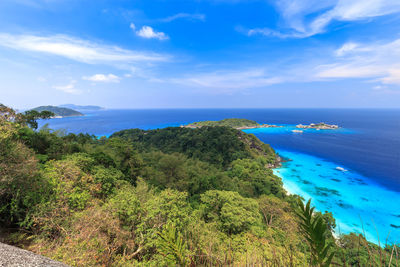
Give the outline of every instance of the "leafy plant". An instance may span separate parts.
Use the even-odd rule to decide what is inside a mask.
[[[321,216],[315,215],[314,212],[315,207],[311,207],[311,198],[305,206],[301,199],[298,199],[298,205],[296,211],[296,213],[300,221],[300,227],[303,235],[309,244],[311,252],[311,266],[319,266],[321,267],[330,266],[335,253],[333,252],[329,253],[330,248],[332,247],[332,243],[327,242],[328,231],[328,227],[324,220]]]
[[[172,261],[180,266],[187,266],[189,263],[189,257],[188,252],[187,245],[184,240],[181,233],[177,231],[175,226],[171,223],[167,223],[164,227],[162,231],[157,233],[160,239],[157,246],[160,253]]]

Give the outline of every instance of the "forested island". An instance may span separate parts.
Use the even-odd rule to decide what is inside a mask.
[[[230,127],[216,127],[204,126],[194,129],[175,127],[153,130],[130,129],[118,132],[106,139],[82,133],[77,135],[44,129],[36,130],[30,127],[32,120],[49,114],[20,114],[0,104],[0,230],[4,241],[73,266],[328,266],[332,263],[342,266],[388,266],[390,262],[398,259],[394,246],[388,244],[383,248],[369,242],[360,234],[334,235],[335,220],[330,212],[316,212],[309,202],[305,203],[298,195],[287,195],[280,178],[273,174],[272,168],[280,163],[279,157],[269,145],[263,143],[254,136]]]
[[[266,124],[260,124],[255,121],[246,119],[231,118],[229,119],[225,119],[218,121],[203,121],[191,123],[187,125],[183,125],[182,127],[189,128],[211,127],[229,127],[234,128],[240,130],[244,129],[263,128],[278,127],[282,127],[282,126]]]
[[[41,106],[37,107],[32,109],[30,109],[38,112],[47,111],[52,112],[54,115],[54,117],[64,117],[81,116],[85,116],[82,113],[77,111],[70,108],[54,106]]]

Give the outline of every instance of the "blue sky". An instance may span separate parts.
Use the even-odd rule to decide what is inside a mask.
[[[100,105],[111,108],[179,108],[236,107],[240,108],[313,107],[375,107],[400,108],[400,0],[157,0],[0,0],[0,102],[20,109],[49,104],[55,105],[67,103]]]

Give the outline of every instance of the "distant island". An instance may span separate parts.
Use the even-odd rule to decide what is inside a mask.
[[[246,119],[231,118],[229,119],[225,119],[218,121],[203,121],[191,123],[190,124],[181,126],[181,127],[190,128],[212,127],[220,126],[221,127],[229,127],[234,128],[240,130],[246,129],[261,128],[273,128],[284,127],[282,126],[266,124],[260,124],[255,121]]]
[[[78,111],[95,111],[104,110],[105,108],[99,106],[91,105],[84,105],[86,106],[71,104],[62,104],[64,105],[59,105],[59,107],[67,108],[72,109]]]
[[[188,128],[214,127],[219,126],[229,127],[240,130],[248,129],[261,128],[280,128],[284,126],[269,124],[260,124],[255,121],[246,119],[231,118],[229,119],[225,119],[218,121],[204,121],[196,122],[181,126],[181,127]],[[304,125],[300,124],[296,125],[296,128],[303,129],[315,129],[319,130],[324,129],[337,129],[340,127],[337,125],[330,125],[322,122],[317,124],[313,123],[308,125]],[[292,130],[295,132],[302,132],[302,130]]]
[[[337,125],[333,125],[327,124],[323,122],[319,123],[316,123],[318,124],[312,123],[308,125],[304,125],[302,124],[296,125],[296,128],[305,129],[315,129],[319,130],[324,129],[337,129],[340,127]]]
[[[45,111],[49,111],[55,114],[55,118],[69,117],[76,116],[85,116],[82,113],[72,109],[63,107],[52,106],[48,105],[50,106],[41,106],[31,109],[39,112]]]

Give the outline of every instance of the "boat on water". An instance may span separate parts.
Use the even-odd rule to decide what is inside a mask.
[[[349,170],[347,170],[341,167],[336,167],[336,170],[345,172]]]
[[[303,131],[301,130],[292,130],[293,133],[303,133]]]

